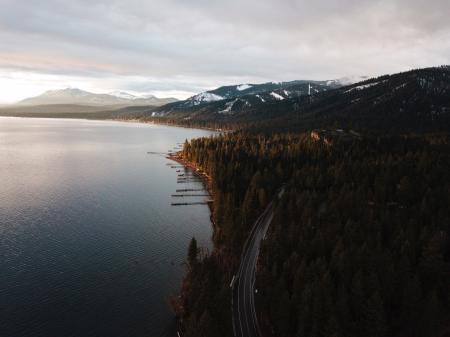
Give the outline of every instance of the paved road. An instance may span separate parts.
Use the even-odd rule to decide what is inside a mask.
[[[255,291],[254,287],[256,266],[261,241],[264,237],[271,222],[273,217],[273,208],[271,202],[255,223],[244,247],[244,252],[242,256],[239,270],[232,282],[232,315],[234,334],[235,337],[260,337],[261,335],[258,321],[256,315],[254,299]],[[278,195],[280,197],[284,190],[281,190]]]

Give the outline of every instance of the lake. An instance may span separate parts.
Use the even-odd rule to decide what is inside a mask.
[[[167,165],[170,161],[160,154],[148,154],[148,152],[165,152],[187,139],[211,135],[209,131],[124,122],[0,117],[0,335],[6,337],[27,336],[60,337],[71,336],[78,337],[175,336],[175,320],[168,304],[168,298],[179,290],[185,271],[184,263],[190,238],[195,235],[201,246],[210,248],[212,232],[207,205],[171,207],[172,196],[177,188],[202,188],[198,182],[177,183],[177,170]]]

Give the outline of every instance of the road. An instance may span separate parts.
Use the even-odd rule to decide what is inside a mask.
[[[256,313],[254,300],[255,290],[254,286],[256,267],[261,242],[265,235],[273,217],[272,201],[256,221],[244,246],[244,249],[239,270],[231,284],[232,288],[232,316],[234,335],[236,337],[260,337],[261,333]],[[284,188],[277,194],[280,198],[284,191]]]

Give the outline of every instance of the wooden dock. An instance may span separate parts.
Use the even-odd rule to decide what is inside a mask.
[[[205,191],[205,189],[176,189],[176,192],[194,192]]]
[[[148,151],[147,150],[147,154],[163,155],[164,155],[166,154],[162,152]]]
[[[209,194],[172,194],[171,197],[209,197]]]
[[[186,201],[190,199],[188,199],[184,202],[172,202],[170,206],[178,206],[201,205],[210,205],[213,201],[212,197],[205,185],[206,185],[206,179],[203,175],[201,170],[191,167],[187,165],[176,165],[173,164],[169,166],[172,168],[177,168],[176,172],[180,174],[177,175],[177,183],[182,184],[197,183],[201,183],[206,187],[201,188],[184,188],[176,189],[176,194],[172,194],[171,197],[176,198],[203,198],[198,201]],[[197,194],[195,193],[184,193],[187,192],[201,192]],[[173,157],[173,154],[169,154],[168,158]],[[177,200],[183,201],[183,199],[179,199]]]
[[[185,202],[181,203],[171,203],[172,206],[181,206],[198,205],[206,205],[209,203],[207,202]]]

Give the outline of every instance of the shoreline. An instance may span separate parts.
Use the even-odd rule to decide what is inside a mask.
[[[183,155],[183,151],[179,151],[167,154],[166,158],[175,162],[192,171],[194,175],[198,177],[202,182],[202,184],[206,189],[211,200],[207,203],[210,213],[210,220],[212,228],[212,235],[211,239],[213,246],[210,254],[216,254],[218,249],[217,242],[217,238],[220,230],[214,219],[214,195],[212,185],[214,180],[208,174],[196,165],[196,164],[185,159]],[[180,331],[183,331],[183,319],[185,312],[184,303],[189,296],[189,293],[185,290],[189,281],[189,277],[190,271],[186,269],[179,290],[176,294],[176,297],[172,297],[170,301],[170,305],[175,315],[177,330],[177,335],[180,336]]]
[[[197,125],[198,126],[189,126],[181,124],[173,123],[168,123],[160,122],[153,120],[146,121],[146,120],[133,119],[133,121],[135,121],[138,123],[150,124],[161,125],[172,127],[177,127],[191,129],[196,129],[212,131],[217,132],[228,132],[233,130],[229,130],[220,128],[214,128]],[[117,120],[124,121],[126,120],[118,119],[114,119]]]
[[[189,169],[198,177],[199,177],[202,182],[202,184],[206,189],[211,200],[207,203],[210,211],[210,220],[212,225],[213,231],[213,235],[212,240],[214,246],[214,239],[216,235],[218,229],[217,225],[214,220],[214,209],[213,205],[214,195],[212,187],[213,181],[211,177],[194,163],[189,161],[185,159],[183,155],[183,151],[179,151],[167,154],[166,158],[184,166],[184,167]]]
[[[181,128],[192,129],[205,130],[220,133],[232,132],[232,129],[214,128],[197,125],[193,126],[188,126],[183,124],[171,123],[166,123],[153,120],[145,120],[133,118],[128,119],[124,118],[91,118],[76,116],[65,116],[61,117],[57,116],[41,115],[37,114],[29,115],[4,115],[0,114],[0,118],[20,118],[27,119],[25,118],[38,119],[47,119],[56,120],[60,119],[65,120],[97,121],[120,122],[136,124],[141,124],[160,125],[164,126]]]

